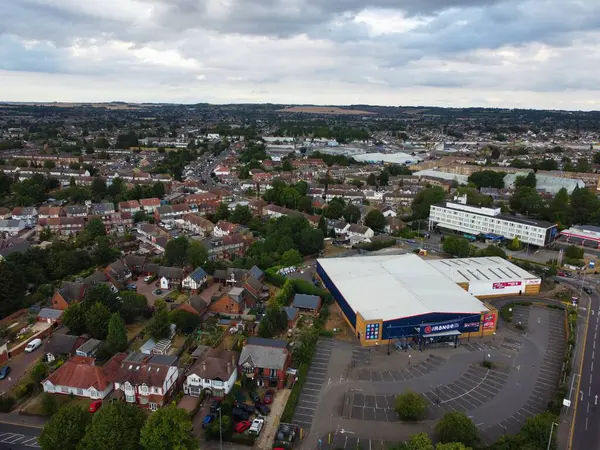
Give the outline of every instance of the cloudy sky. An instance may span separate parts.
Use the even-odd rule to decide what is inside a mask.
[[[600,1],[596,0],[9,0],[4,3],[0,17],[0,101],[105,101],[211,103],[268,102],[281,103],[482,106],[600,110]]]

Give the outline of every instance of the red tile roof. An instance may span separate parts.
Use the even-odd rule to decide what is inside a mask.
[[[51,382],[54,386],[64,386],[82,389],[88,389],[92,387],[99,391],[103,391],[112,383],[114,374],[113,364],[120,364],[120,361],[115,361],[111,360],[106,366],[102,367],[96,366],[94,358],[81,356],[75,356],[68,360],[58,369],[49,376],[46,380]],[[127,355],[123,355],[121,360]]]

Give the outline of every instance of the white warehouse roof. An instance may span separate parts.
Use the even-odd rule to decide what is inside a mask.
[[[477,258],[468,258],[429,260],[426,262],[455,283],[492,282],[518,280],[539,280],[539,277],[528,272],[500,257],[479,257]]]
[[[412,164],[417,163],[422,161],[422,158],[405,153],[401,152],[392,153],[388,154],[378,152],[376,153],[366,153],[353,156],[354,159],[361,162],[366,162],[379,163],[381,162],[397,164]]]
[[[481,302],[419,257],[413,254],[398,255],[317,259],[320,265],[354,311],[360,313],[365,320],[388,320],[437,312],[442,313],[454,313],[477,314],[488,310]]]

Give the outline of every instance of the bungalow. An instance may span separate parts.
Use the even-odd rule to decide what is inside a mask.
[[[203,391],[212,397],[222,398],[230,392],[236,381],[238,376],[237,367],[239,356],[237,352],[220,349],[211,349],[200,357],[190,368],[183,386],[184,393],[194,397],[199,397]]]
[[[61,357],[65,357],[69,358],[75,355],[76,350],[86,341],[85,337],[73,335],[57,333],[54,333],[49,339],[44,348],[45,360],[48,362],[52,362]]]
[[[112,358],[122,358],[114,378],[114,387],[116,396],[120,396],[127,402],[154,411],[166,404],[171,396],[179,378],[180,371],[176,364],[177,357],[168,355],[149,355],[139,352],[128,354],[121,353]]]
[[[74,356],[53,372],[41,383],[43,387],[44,392],[51,393],[71,395],[92,399],[104,399],[113,390],[113,378],[119,363],[125,358],[126,354],[120,354],[111,359],[104,367],[96,366],[94,358],[79,356]]]
[[[83,301],[86,293],[87,287],[84,283],[74,282],[63,282],[61,287],[53,296],[51,300],[52,307],[53,309],[64,310],[73,304]]]
[[[346,230],[346,234],[350,237],[356,236],[364,239],[368,239],[374,236],[374,231],[369,227],[362,225],[355,224],[351,224]]]
[[[209,305],[208,310],[209,312],[218,313],[239,315],[244,313],[246,307],[245,296],[245,289],[241,287],[233,287],[224,293]]]
[[[182,287],[187,289],[196,290],[200,289],[204,285],[208,282],[208,276],[206,272],[200,267],[198,267],[185,278],[182,283]]]
[[[301,312],[305,312],[317,316],[321,308],[322,304],[321,298],[315,295],[299,294],[295,294],[291,306],[297,308]]]
[[[275,387],[280,390],[285,386],[287,374],[286,373],[291,361],[291,355],[287,348],[287,342],[280,340],[257,338],[249,338],[246,344],[243,348],[239,359],[238,366],[241,375],[254,380],[258,386],[265,387]]]
[[[182,268],[160,266],[157,275],[159,279],[161,289],[171,289],[176,288],[180,286],[182,282],[184,271]]]

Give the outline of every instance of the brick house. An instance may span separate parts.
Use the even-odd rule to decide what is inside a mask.
[[[216,313],[233,314],[243,314],[246,307],[246,298],[245,300],[246,293],[244,288],[238,287],[232,287],[231,289],[219,297],[209,305],[208,311]]]
[[[54,309],[63,310],[67,309],[71,305],[83,301],[86,293],[87,287],[84,283],[72,282],[64,282],[58,291],[56,291],[51,300],[53,310]]]
[[[257,385],[263,387],[273,387],[279,389],[285,388],[287,376],[287,371],[291,362],[291,354],[288,350],[286,341],[270,339],[256,338],[249,338],[246,344],[243,348],[239,359],[238,368],[240,376],[244,376],[255,380]]]

